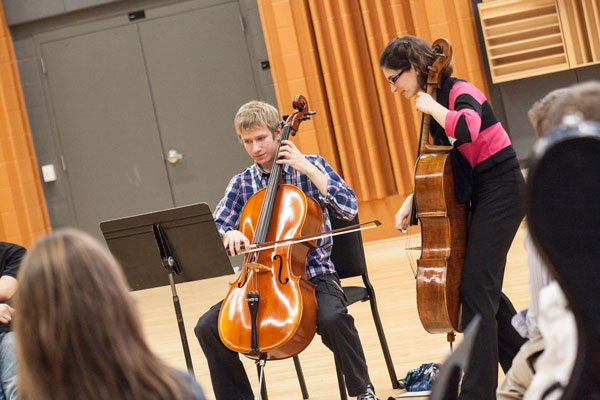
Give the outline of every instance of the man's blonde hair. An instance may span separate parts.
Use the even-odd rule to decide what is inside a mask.
[[[276,108],[269,104],[261,101],[253,100],[241,106],[234,118],[234,126],[239,139],[241,140],[241,134],[249,130],[257,128],[266,127],[271,131],[274,138],[280,123],[279,111]]]

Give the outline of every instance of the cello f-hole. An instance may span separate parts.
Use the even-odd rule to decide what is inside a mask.
[[[248,279],[249,270],[246,268],[244,272],[244,279],[238,283],[237,287],[240,288],[242,288],[246,283]]]
[[[278,277],[279,282],[283,285],[287,284],[289,282],[289,278],[285,278],[285,281],[282,280],[282,275],[281,277],[283,266],[283,260],[281,256],[277,254],[273,256],[272,260],[275,261],[278,259],[279,259],[279,264],[280,264],[279,268]]]

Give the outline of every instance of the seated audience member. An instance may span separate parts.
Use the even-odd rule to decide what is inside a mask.
[[[16,277],[21,260],[26,252],[24,248],[16,244],[4,242],[0,242],[0,399],[5,400],[13,400],[17,398],[17,359],[14,336],[11,330],[11,325],[14,309],[9,303],[17,288],[17,282]]]
[[[557,127],[563,125],[566,116],[572,115],[583,121],[591,121],[600,123],[600,81],[588,81],[583,83],[578,84],[568,87],[569,91],[565,95],[560,97],[549,109],[546,118],[542,120],[541,127],[544,136]]]
[[[536,372],[523,398],[527,400],[535,400],[539,399],[552,400],[561,398],[564,390],[569,381],[576,358],[577,348],[577,332],[575,320],[564,295],[557,282],[553,282],[540,291],[538,324],[544,341],[544,350],[537,360],[534,365]],[[592,121],[600,124],[600,81],[590,81],[571,86],[566,94],[558,99],[553,106],[549,108],[547,117],[541,125],[545,136],[557,127],[564,125],[574,125],[582,121]]]
[[[529,272],[530,303],[529,308],[517,314],[513,319],[513,324],[519,333],[528,340],[521,348],[513,361],[512,366],[497,391],[497,399],[508,400],[528,398],[535,399],[541,390],[551,385],[556,381],[543,383],[539,380],[548,381],[548,375],[544,373],[535,376],[537,362],[545,369],[555,369],[559,366],[563,371],[560,375],[567,380],[572,369],[576,347],[576,337],[568,343],[569,328],[575,329],[575,324],[563,294],[558,285],[554,281],[538,252],[528,231],[526,231],[525,243]],[[528,114],[536,134],[540,138],[561,124],[565,116],[573,114],[579,119],[600,121],[600,82],[587,82],[569,87],[557,89],[549,93],[533,105]],[[552,349],[564,349],[559,357]],[[562,326],[563,330],[556,330],[557,326]],[[576,331],[571,334],[576,336]]]
[[[123,274],[118,264],[109,252],[90,236],[77,230],[65,229],[40,239],[25,257],[18,275],[19,289],[15,297],[15,308],[19,311],[15,322],[15,333],[19,362],[19,396],[24,399],[54,399],[61,400],[84,399],[204,400],[202,391],[192,376],[169,367],[151,351],[145,341],[133,298],[130,294]]]

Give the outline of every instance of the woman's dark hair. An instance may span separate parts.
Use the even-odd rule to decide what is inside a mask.
[[[380,57],[380,67],[384,67],[390,69],[403,71],[409,70],[412,65],[417,72],[418,80],[421,87],[425,89],[429,68],[436,60],[438,56],[433,50],[431,44],[424,39],[410,35],[406,35],[392,40],[387,44]],[[442,73],[442,79],[445,79],[451,75],[454,69],[451,62]]]

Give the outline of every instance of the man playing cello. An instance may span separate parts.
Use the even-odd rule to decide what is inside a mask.
[[[321,156],[302,154],[290,140],[283,140],[279,151],[279,158],[275,160],[281,135],[281,126],[278,111],[271,105],[258,101],[250,101],[242,106],[235,115],[234,124],[238,137],[254,163],[231,179],[223,198],[215,208],[214,218],[226,249],[232,256],[250,247],[250,241],[239,229],[239,220],[245,204],[252,195],[267,186],[273,163],[283,164],[282,182],[295,186],[321,206],[323,217],[321,231],[331,231],[330,210],[346,219],[353,219],[357,212],[358,202],[354,193],[343,180]],[[331,236],[317,241],[317,247],[310,251],[306,260],[306,278],[316,286],[315,293],[318,305],[317,318],[317,330],[324,344],[332,351],[345,377],[348,393],[360,400],[379,400],[371,383],[361,343],[352,317],[347,311],[347,303],[333,264],[330,258],[332,243]],[[218,302],[200,318],[194,330],[208,362],[214,392],[217,400],[250,400],[254,398],[250,383],[238,354],[225,346],[221,341],[218,330],[218,317],[222,302]]]

